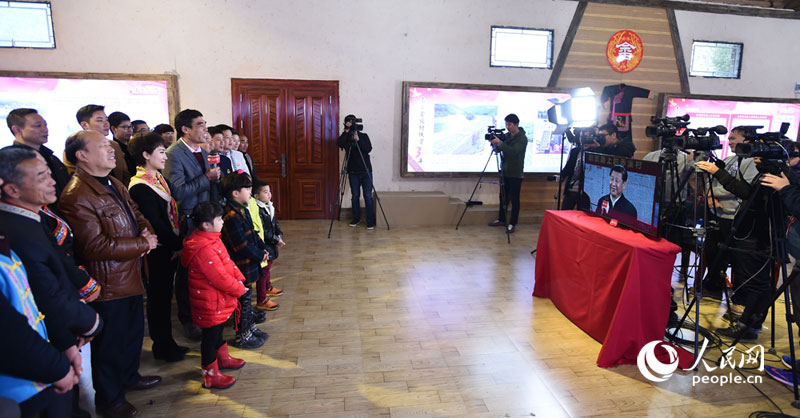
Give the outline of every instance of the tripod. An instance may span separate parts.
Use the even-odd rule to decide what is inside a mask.
[[[346,186],[346,180],[348,176],[349,167],[348,167],[350,156],[354,147],[355,147],[362,163],[362,167],[367,168],[366,161],[360,147],[358,147],[355,140],[350,140],[347,146],[344,160],[342,161],[339,182],[339,189],[340,193],[337,196],[336,207],[332,214],[329,230],[327,238],[330,239],[332,229],[334,220],[340,218],[342,204]],[[387,227],[387,231],[391,229],[382,206],[379,195],[372,180],[372,173],[368,173],[370,176],[370,182],[372,186],[372,190],[375,195],[375,199],[377,203]]]
[[[709,206],[705,200],[703,206],[704,217],[698,219],[698,208],[696,202],[701,183],[705,187],[706,180],[703,176],[708,177],[709,190],[712,180],[710,175],[696,167],[695,172],[695,201],[693,219],[694,227],[687,227],[692,231],[694,239],[694,250],[697,255],[697,266],[704,266],[705,260],[704,250],[706,233],[708,229],[707,215]],[[699,353],[699,337],[700,333],[699,316],[699,300],[702,296],[702,280],[696,276],[694,286],[693,297],[670,337],[670,341],[676,341],[677,335],[694,307],[695,307],[693,353],[696,359]],[[673,192],[670,203],[664,213],[676,207],[676,203],[679,199],[681,191],[688,182],[688,176],[679,183],[676,176],[672,178],[678,186]],[[677,173],[677,161],[667,161],[663,169],[665,173],[671,169],[673,174]],[[684,226],[672,224],[671,227],[688,228]],[[722,255],[718,254],[717,259]],[[713,200],[713,190],[711,196]],[[696,268],[696,273],[700,268]]]
[[[456,230],[458,230],[467,210],[478,203],[472,200],[477,190],[482,183],[498,184],[500,189],[500,210],[502,213],[506,213],[507,201],[507,197],[505,191],[504,179],[502,169],[502,152],[497,148],[492,146],[490,154],[468,200],[456,226]],[[498,171],[499,179],[497,182],[483,180],[487,168],[493,156],[495,157]],[[507,243],[510,244],[510,233],[508,227],[508,218],[505,216],[504,228],[507,238]]]
[[[778,298],[783,294],[785,307],[792,371],[793,390],[794,400],[791,405],[800,409],[800,397],[797,379],[799,372],[796,357],[792,327],[793,322],[791,298],[789,288],[800,274],[800,261],[796,262],[791,275],[787,275],[788,252],[785,239],[783,235],[785,216],[782,203],[776,191],[769,190],[766,199],[767,216],[769,217],[770,240],[775,243],[774,250],[774,257],[770,250],[765,255],[766,261],[773,260],[780,264],[780,273],[783,281],[779,289],[773,289],[771,301],[759,303],[757,312],[748,316],[749,320],[732,341],[729,347],[733,347],[742,339],[743,335],[751,326],[754,320],[766,316],[768,310],[772,307],[772,328],[771,345],[773,353],[775,340],[774,327],[775,316],[774,307]],[[745,212],[749,210],[758,197],[763,187],[760,182],[763,173],[756,178],[756,184],[751,192],[750,197],[743,206]],[[736,219],[730,233],[725,242],[726,247],[734,236],[744,217],[743,216]],[[726,358],[729,351],[723,351],[723,355],[720,359]]]

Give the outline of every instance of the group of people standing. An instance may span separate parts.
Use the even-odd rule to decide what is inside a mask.
[[[34,109],[14,109],[6,119],[16,142],[0,151],[0,308],[5,314],[3,324],[6,335],[20,336],[18,341],[5,347],[0,369],[0,401],[0,411],[18,409],[22,416],[89,416],[78,405],[78,378],[84,379],[82,361],[91,361],[96,412],[107,417],[132,417],[138,412],[125,398],[126,391],[149,389],[162,381],[160,376],[141,376],[138,371],[144,333],[144,293],[147,297],[146,315],[156,360],[182,361],[189,349],[178,345],[172,336],[171,309],[173,290],[178,303],[180,320],[188,337],[201,340],[203,386],[211,388],[228,388],[236,380],[220,373],[219,369],[243,367],[245,362],[230,355],[222,330],[231,318],[237,333],[232,345],[249,349],[260,347],[269,336],[255,325],[266,320],[265,312],[279,308],[271,299],[284,293],[270,284],[270,266],[285,242],[272,205],[269,185],[253,177],[252,160],[233,148],[233,129],[222,124],[220,133],[229,144],[223,150],[239,168],[226,173],[210,165],[206,148],[212,138],[201,113],[187,108],[175,117],[175,128],[159,125],[159,133],[146,128],[132,136],[134,124],[122,111],[106,116],[103,106],[86,105],[75,115],[83,130],[68,136],[64,152],[65,164],[46,147],[48,132],[45,119]],[[257,283],[257,306],[251,305],[251,284]],[[105,138],[111,130],[114,139]]]

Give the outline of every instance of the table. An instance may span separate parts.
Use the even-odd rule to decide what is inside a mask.
[[[575,324],[603,344],[596,363],[601,367],[611,367],[621,364],[635,364],[639,350],[650,341],[663,339],[668,318],[671,295],[670,285],[675,256],[681,250],[678,246],[663,239],[655,240],[646,237],[640,233],[610,226],[601,218],[578,211],[557,211],[547,210],[538,238],[533,296],[550,298],[558,309]]]

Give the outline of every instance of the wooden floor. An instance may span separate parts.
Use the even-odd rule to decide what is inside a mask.
[[[326,239],[328,221],[284,221],[287,244],[273,268],[274,284],[287,292],[276,300],[282,306],[260,327],[272,336],[260,350],[231,350],[249,362],[243,369],[229,373],[240,380],[229,390],[208,390],[201,387],[199,343],[189,343],[176,328],[176,340],[191,347],[189,359],[173,364],[152,360],[149,337],[145,339],[141,374],[161,374],[165,381],[155,390],[130,393],[128,397],[144,417],[433,417],[456,416],[483,417],[581,417],[585,416],[676,417],[745,417],[755,410],[777,411],[751,384],[692,385],[692,377],[706,372],[677,374],[659,385],[645,380],[634,365],[602,370],[594,363],[601,345],[572,324],[546,299],[532,298],[535,259],[529,253],[536,246],[537,227],[521,225],[509,246],[501,229],[482,226],[405,228],[367,231],[363,224],[353,229],[343,222],[334,225],[332,239]],[[762,383],[756,385],[789,414],[800,415],[790,404],[791,392],[765,375]],[[723,325],[719,304],[704,303],[702,310],[705,324]],[[778,353],[788,354],[785,325],[779,327]],[[564,248],[564,263],[569,263],[569,248]],[[775,356],[768,356],[768,364],[777,365]],[[766,334],[760,341],[769,344]]]

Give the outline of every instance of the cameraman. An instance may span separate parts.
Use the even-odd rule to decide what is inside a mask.
[[[725,188],[716,178],[711,184],[711,192],[706,195],[709,208],[709,223],[715,223],[719,228],[708,230],[705,248],[705,258],[708,272],[703,283],[704,293],[713,298],[721,300],[726,286],[725,277],[727,268],[731,262],[728,254],[724,254],[716,266],[711,266],[719,253],[718,244],[722,243],[729,234],[735,216],[741,203],[741,199]],[[747,131],[744,127],[734,127],[728,137],[731,154],[723,160],[724,170],[732,177],[739,176],[743,181],[749,184],[759,175],[753,158],[745,158],[740,161],[735,152],[736,146],[744,142]],[[707,166],[712,163],[698,163],[698,167]]]
[[[619,140],[617,127],[612,123],[608,123],[599,127],[598,132],[591,143],[584,144],[582,138],[576,139],[577,145],[571,149],[568,159],[561,174],[565,179],[561,210],[588,209],[590,204],[589,198],[585,193],[581,194],[580,187],[584,169],[579,147],[583,146],[584,150],[596,153],[632,158],[636,148],[631,140]]]
[[[586,144],[584,147],[585,150],[597,153],[624,157],[631,158],[634,154],[636,150],[635,146],[631,140],[620,140],[618,136],[618,128],[612,123],[608,123],[599,127],[598,136],[605,139],[603,145],[595,139],[591,144]]]
[[[506,214],[507,204],[510,203],[512,207],[511,219],[508,223],[508,232],[513,233],[519,217],[521,183],[523,178],[524,158],[528,142],[524,129],[519,126],[519,117],[513,113],[505,116],[505,123],[508,133],[506,139],[503,141],[495,135],[491,142],[497,152],[501,152],[502,162],[501,166],[504,188],[500,194],[500,206],[498,219],[488,225],[493,226],[504,226],[506,222]]]
[[[765,249],[771,248],[769,200],[769,191],[763,187],[754,195],[755,187],[753,169],[749,167],[759,162],[752,158],[741,159],[733,154],[724,160],[725,164],[724,170],[712,162],[698,161],[696,167],[713,175],[717,183],[735,197],[730,199],[723,196],[714,207],[721,207],[717,214],[725,214],[727,203],[736,202],[736,206],[734,219],[741,221],[730,243],[730,247],[736,250],[730,256],[734,278],[734,293],[731,300],[735,304],[744,305],[744,310],[738,320],[731,320],[731,325],[727,328],[716,330],[720,336],[734,338],[743,330],[742,341],[751,342],[756,340],[766,316],[762,313],[769,305],[771,293],[771,254],[764,253]],[[733,142],[732,148],[744,140],[745,129],[736,127],[732,132]],[[743,211],[738,207],[740,203],[736,198],[752,200],[748,211]],[[718,269],[711,265],[709,271],[713,277]],[[712,242],[706,248],[715,248]],[[788,165],[782,168],[788,172]]]
[[[371,230],[375,228],[376,220],[373,203],[372,190],[373,177],[369,153],[373,149],[368,135],[359,131],[363,127],[353,114],[345,116],[344,124],[345,130],[337,140],[337,146],[346,150],[348,157],[346,164],[346,170],[349,176],[352,199],[352,210],[353,218],[349,225],[355,228],[360,222],[360,193],[363,188],[367,222],[367,229]]]

